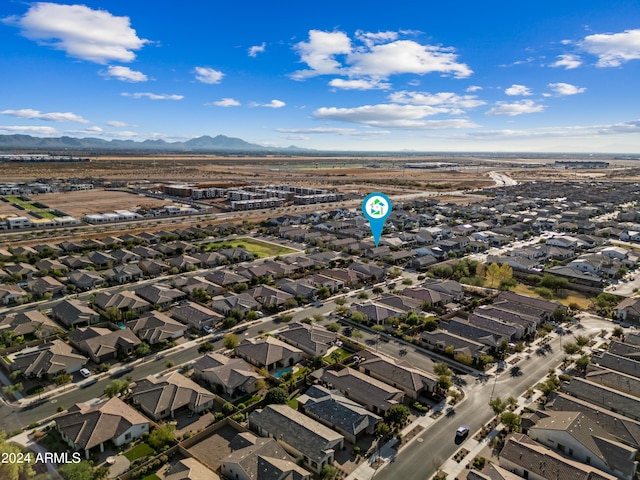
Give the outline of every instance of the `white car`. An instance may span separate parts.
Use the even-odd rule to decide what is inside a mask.
[[[91,374],[91,373],[87,368],[83,368],[79,370],[80,373],[84,378],[88,378]]]

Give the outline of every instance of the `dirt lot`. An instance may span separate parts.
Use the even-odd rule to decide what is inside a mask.
[[[94,190],[71,192],[46,194],[40,195],[34,198],[50,207],[62,211],[67,214],[80,218],[84,215],[94,213],[102,213],[117,210],[124,210],[131,209],[137,206],[144,205],[156,207],[171,204],[172,202],[150,198],[140,195],[114,191],[108,191],[101,189],[94,189]]]

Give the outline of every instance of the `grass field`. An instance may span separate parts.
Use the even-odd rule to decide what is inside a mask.
[[[154,450],[146,443],[141,443],[136,446],[130,450],[124,453],[124,456],[131,462],[137,459],[154,453]]]
[[[237,238],[239,239],[228,240],[220,242],[213,242],[205,245],[205,251],[216,251],[221,249],[242,247],[251,253],[261,258],[276,256],[296,252],[296,250],[250,238]]]

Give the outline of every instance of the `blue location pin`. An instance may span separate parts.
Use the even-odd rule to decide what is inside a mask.
[[[378,247],[385,221],[392,211],[392,205],[390,199],[385,195],[378,192],[369,194],[363,201],[362,206],[362,211],[364,215],[369,221],[370,226],[374,238],[375,246]]]

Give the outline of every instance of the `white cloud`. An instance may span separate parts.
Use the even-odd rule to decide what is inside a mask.
[[[293,129],[279,128],[275,130],[284,133],[307,134],[321,134],[319,135],[330,134],[344,136],[360,136],[385,135],[390,133],[389,131],[379,130],[367,130],[365,131],[352,128],[324,127],[316,127],[312,128],[301,128]]]
[[[636,134],[640,133],[640,120],[635,121],[601,125],[545,127],[541,128],[526,130],[508,130],[510,129],[489,131],[490,130],[472,132],[468,133],[469,136],[478,137],[487,137],[491,138],[496,137],[522,138],[539,137],[587,137],[602,136],[624,134]]]
[[[0,126],[0,131],[5,131],[13,133],[31,134],[48,135],[55,135],[57,132],[55,128],[46,126]]]
[[[558,95],[564,96],[569,95],[573,95],[585,92],[586,88],[582,87],[578,87],[574,85],[566,83],[549,83],[548,86],[552,91]]]
[[[620,33],[608,34],[595,34],[587,36],[579,43],[579,46],[589,53],[598,56],[597,67],[616,67],[628,61],[633,60],[640,59],[640,29],[632,29]]]
[[[441,92],[433,94],[425,92],[399,91],[391,94],[389,98],[392,102],[405,104],[418,105],[439,106],[447,110],[448,113],[458,114],[462,113],[462,109],[466,109],[478,107],[486,104],[486,102],[478,99],[475,95],[458,95],[451,92]]]
[[[375,33],[358,31],[355,36],[361,44],[354,46],[348,35],[340,31],[329,32],[310,30],[308,42],[300,42],[294,47],[302,62],[307,64],[311,68],[294,72],[291,77],[298,80],[320,75],[346,75],[351,80],[363,78],[376,80],[385,79],[392,75],[411,73],[420,75],[436,72],[443,74],[452,75],[456,78],[464,78],[474,73],[466,64],[457,62],[457,57],[452,48],[430,45],[424,45],[412,40],[398,39],[397,32],[381,32]]]
[[[351,53],[352,49],[351,45],[351,41],[347,35],[342,32],[325,32],[317,30],[309,30],[309,42],[300,42],[293,47],[300,56],[300,60],[309,66],[312,70],[303,70],[296,72],[291,76],[295,79],[302,79],[318,75],[329,74],[338,74],[342,69],[342,64],[335,59],[335,55],[345,55]]]
[[[522,100],[522,101],[511,103],[501,102],[497,102],[495,106],[484,114],[489,116],[500,115],[515,116],[523,114],[542,112],[546,106],[537,104],[532,100]]]
[[[251,46],[248,50],[248,55],[251,57],[256,57],[258,53],[262,53],[264,52],[266,47],[266,43],[262,41],[261,45]]]
[[[71,57],[102,64],[112,61],[130,62],[135,59],[135,51],[140,49],[150,41],[138,37],[135,30],[131,26],[129,17],[115,16],[104,10],[95,10],[83,5],[66,5],[44,2],[39,2],[31,5],[25,15],[8,17],[3,22],[20,27],[23,36],[38,43],[64,52]]]
[[[216,84],[220,83],[225,74],[212,68],[206,67],[195,67],[196,80],[208,84]]]
[[[253,107],[260,107],[273,108],[275,109],[284,107],[286,104],[285,102],[275,99],[274,99],[269,102],[270,103],[262,104],[254,102],[250,105]]]
[[[360,30],[356,32],[355,37],[363,43],[369,47],[377,44],[386,43],[394,41],[398,38],[398,33],[392,31],[376,32],[378,33],[371,32],[367,32]]]
[[[552,67],[563,67],[567,70],[577,68],[582,65],[582,60],[578,55],[568,54],[564,54],[562,55],[558,55],[558,60],[550,65]]]
[[[523,85],[515,84],[514,84],[510,87],[505,89],[505,94],[509,96],[528,96],[532,94],[531,90],[527,87]]]
[[[478,125],[465,119],[424,120],[425,117],[441,113],[447,110],[429,106],[404,105],[390,104],[377,104],[351,108],[322,107],[316,110],[313,114],[314,118],[363,124],[376,127],[389,128],[426,129],[472,128]]]
[[[107,121],[106,124],[113,127],[117,127],[119,128],[129,126],[126,122],[125,122],[113,120],[111,121]]]
[[[125,92],[120,95],[137,99],[143,98],[147,98],[153,100],[181,100],[185,97],[183,95],[173,94],[156,94],[147,92],[143,92],[129,93]]]
[[[124,66],[109,66],[106,71],[99,72],[100,75],[107,77],[113,77],[117,79],[122,81],[126,81],[135,83],[140,82],[144,82],[148,80],[147,76],[141,72],[132,70],[128,67]]]
[[[59,112],[41,113],[40,111],[32,109],[20,109],[18,110],[6,110],[0,111],[0,114],[29,119],[35,119],[49,121],[62,122],[89,123],[86,119],[70,112]]]
[[[471,86],[469,86],[466,90],[466,92],[472,93],[478,91],[482,90],[483,89],[481,86],[473,85]]]
[[[391,88],[391,84],[373,79],[355,79],[347,80],[339,78],[330,80],[329,85],[336,88],[347,90],[366,90],[381,89],[385,90]]]
[[[452,75],[457,78],[464,78],[472,75],[472,70],[465,64],[457,62],[457,54],[451,53],[451,49],[435,46],[423,45],[411,40],[398,40],[390,43],[374,45],[368,51],[361,49],[355,51],[347,58],[350,65],[349,70],[352,75],[368,75],[385,78],[390,75],[407,73],[422,74],[437,72]]]
[[[227,107],[240,106],[240,102],[232,98],[222,98],[221,100],[212,102],[212,103],[207,105],[212,105],[222,107]]]

